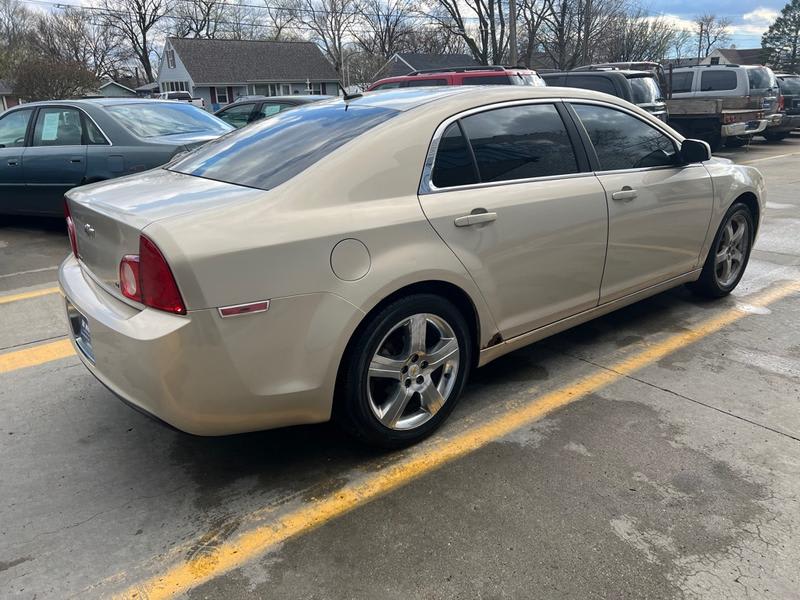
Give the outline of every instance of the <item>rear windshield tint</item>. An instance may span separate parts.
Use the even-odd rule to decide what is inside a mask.
[[[785,94],[796,95],[800,94],[800,78],[787,78],[780,81],[780,85],[781,91]]]
[[[662,96],[660,88],[655,78],[651,77],[634,77],[629,79],[632,91],[632,102],[636,104],[650,104],[662,101]]]
[[[747,71],[749,82],[750,90],[765,90],[771,88],[776,87],[776,81],[774,75],[771,70],[763,67],[758,67],[754,68],[748,68]]]
[[[349,141],[398,114],[397,110],[367,106],[348,106],[337,102],[333,104],[311,104],[281,113],[211,142],[171,165],[168,169],[181,173],[261,189],[271,189],[290,179]]]
[[[205,111],[193,105],[176,102],[142,102],[136,103],[108,106],[106,109],[111,116],[128,130],[138,137],[147,138],[183,134],[198,134],[221,135],[232,130],[231,126]]]

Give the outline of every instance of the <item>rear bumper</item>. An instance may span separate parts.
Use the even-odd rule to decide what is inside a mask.
[[[767,129],[767,131],[777,133],[791,131],[800,127],[800,114],[794,115],[783,114],[781,119],[780,119],[775,123],[771,124]]]
[[[721,132],[723,137],[748,136],[754,135],[763,132],[769,124],[769,120],[765,119],[759,119],[746,122],[742,122],[723,125]]]
[[[221,435],[329,420],[337,369],[349,333],[362,316],[354,306],[337,296],[323,293],[273,299],[267,312],[222,319],[216,310],[191,311],[185,317],[151,309],[138,310],[114,298],[83,274],[77,261],[69,256],[60,267],[59,282],[68,306],[85,317],[90,329],[93,358],[86,355],[70,330],[73,345],[82,362],[105,386],[128,403],[178,429],[198,435]]]

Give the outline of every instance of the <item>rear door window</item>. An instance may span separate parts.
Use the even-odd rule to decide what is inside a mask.
[[[769,69],[762,67],[758,67],[756,68],[750,68],[746,69],[748,76],[749,86],[751,91],[756,90],[767,90],[776,87],[776,80],[773,73]]]
[[[442,79],[436,78],[438,79],[414,79],[408,80],[407,85],[409,87],[416,87],[439,86],[444,86],[448,84],[447,79],[441,78]]]
[[[290,179],[348,142],[396,115],[399,111],[382,107],[316,103],[281,112],[210,142],[171,165],[170,170],[190,175],[261,189],[271,189]]]
[[[242,103],[230,107],[217,114],[218,117],[229,124],[237,128],[242,127],[249,122],[254,106],[252,103]]]
[[[700,86],[702,92],[715,91],[728,91],[737,89],[737,74],[735,70],[710,70],[701,72]]]
[[[0,118],[0,148],[20,147],[24,145],[27,128],[33,111],[32,109],[24,109],[12,112],[5,115]]]
[[[662,96],[661,91],[657,82],[654,77],[633,77],[629,79],[632,92],[632,102],[636,104],[652,104],[662,101]]]
[[[692,85],[694,74],[694,72],[674,72],[672,76],[672,93],[687,93],[692,91]]]
[[[376,86],[373,91],[399,88],[403,86],[403,82],[389,82]]]
[[[504,181],[566,174],[578,172],[577,159],[565,126],[555,106],[551,104],[536,104],[495,109],[465,117],[461,122],[473,150],[482,182]]]
[[[675,143],[663,133],[650,125],[624,112],[603,106],[575,104],[573,106],[593,145],[600,163],[600,171],[607,171],[668,166],[677,164],[678,155]]]
[[[473,184],[478,182],[477,170],[468,143],[461,130],[458,122],[449,125],[442,136],[439,143],[432,173],[432,182],[437,188],[441,188]]]

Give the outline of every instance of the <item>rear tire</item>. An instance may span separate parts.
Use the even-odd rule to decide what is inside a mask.
[[[753,242],[755,230],[753,216],[749,208],[744,203],[737,201],[730,208],[723,219],[710,248],[699,279],[687,285],[692,292],[705,298],[720,298],[729,294],[738,284],[746,270]]]
[[[762,135],[767,141],[772,142],[778,142],[784,140],[789,134],[789,132],[782,132],[778,133],[772,132],[766,132]]]
[[[394,301],[372,317],[361,327],[344,358],[335,406],[334,419],[347,431],[367,444],[389,448],[397,448],[417,443],[435,431],[446,419],[455,407],[468,376],[472,362],[473,344],[465,317],[456,306],[442,297],[431,294],[415,294]]]

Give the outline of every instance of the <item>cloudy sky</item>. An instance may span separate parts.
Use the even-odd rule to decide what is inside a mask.
[[[691,28],[690,20],[699,13],[709,13],[729,19],[732,23],[732,43],[739,47],[760,47],[761,35],[773,21],[787,0],[738,0],[734,3],[730,0],[663,0],[645,6],[651,15],[663,14],[673,18],[687,28]]]

